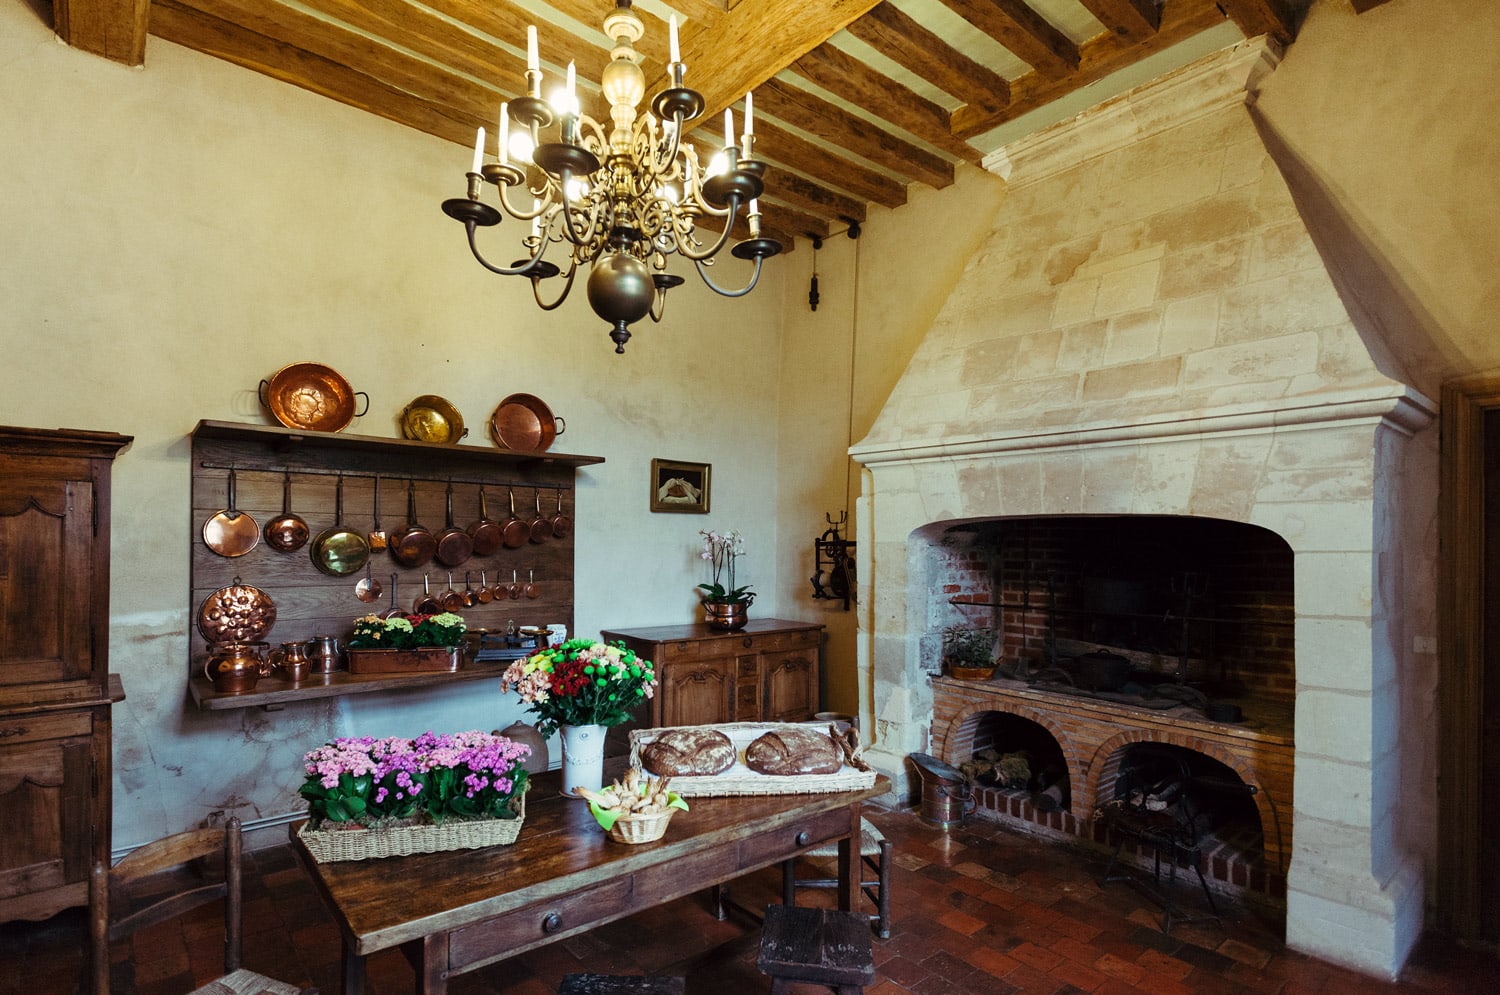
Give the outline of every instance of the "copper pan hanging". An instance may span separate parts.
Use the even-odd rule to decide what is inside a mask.
[[[216,554],[229,558],[242,556],[250,552],[258,543],[261,535],[259,526],[251,516],[236,507],[236,471],[232,468],[228,472],[227,493],[227,507],[210,517],[203,525],[202,535],[205,545]]]
[[[449,568],[461,566],[470,559],[473,553],[473,539],[467,531],[456,526],[453,515],[453,488],[451,481],[447,484],[446,497],[446,510],[445,529],[437,536],[435,557],[440,564]]]
[[[467,528],[472,541],[472,554],[480,556],[488,556],[494,554],[500,547],[503,541],[503,528],[501,524],[489,518],[485,490],[482,485],[479,489],[479,518]]]
[[[540,505],[540,487],[535,490],[535,516],[528,526],[528,535],[530,543],[541,543],[552,536],[551,522],[550,518],[544,517]]]
[[[291,511],[290,500],[291,475],[289,471],[284,473],[282,513],[267,523],[263,531],[266,542],[274,549],[281,552],[294,552],[304,546],[311,537],[310,529],[305,520]]]
[[[508,491],[509,501],[509,517],[502,527],[503,545],[509,549],[518,549],[526,543],[528,536],[528,528],[526,523],[517,516],[515,511],[514,488],[510,487]]]
[[[558,487],[556,494],[556,511],[551,520],[551,529],[555,538],[567,538],[571,533],[573,526],[573,520],[563,511],[563,494],[564,488]]]
[[[436,552],[437,546],[436,539],[426,527],[417,522],[416,515],[414,481],[408,480],[408,507],[407,522],[400,534],[392,537],[389,548],[392,558],[403,567],[414,568],[423,566],[430,562]]]

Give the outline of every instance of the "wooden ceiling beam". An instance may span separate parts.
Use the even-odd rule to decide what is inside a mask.
[[[1388,0],[1351,0],[1351,4],[1357,15],[1384,4]]]
[[[784,224],[784,219],[768,214],[762,217],[760,236],[773,239],[782,245],[782,255],[794,251],[798,237],[822,237],[799,231]],[[752,263],[739,260],[732,256],[727,248],[719,255],[725,258],[710,268],[710,274],[717,283],[743,285],[751,271]],[[722,231],[722,219],[706,216],[698,220],[697,227],[702,230],[703,239],[716,238]],[[731,239],[742,240],[749,237],[748,223],[742,213],[737,219]],[[724,271],[727,275],[721,278],[718,273],[721,267],[733,267]],[[694,274],[689,277],[689,282],[698,278]],[[689,261],[688,270],[694,268]],[[775,265],[768,260],[767,265]]]
[[[484,123],[482,118],[446,102],[426,100],[293,45],[267,37],[223,19],[200,12],[174,0],[152,0],[151,35],[308,90],[425,133],[471,147],[475,128]],[[455,168],[453,184],[456,196],[462,193],[462,173],[467,164],[461,161]]]
[[[976,149],[952,135],[948,111],[832,46],[826,44],[811,51],[792,64],[793,71],[852,105],[896,126],[937,148],[963,161],[978,162],[982,156]]]
[[[866,217],[866,202],[847,196],[786,170],[770,170],[767,175],[764,198],[778,201],[821,217],[841,217],[863,222]]]
[[[898,207],[906,202],[905,184],[838,155],[768,121],[757,121],[756,126],[756,155],[769,161],[774,169],[779,165],[812,178],[816,182],[888,208]],[[768,183],[781,173],[779,169],[768,175]]]
[[[607,49],[549,21],[538,18],[512,3],[489,0],[425,0],[425,6],[443,15],[513,47],[522,54],[506,59],[507,67],[520,65],[519,72],[509,67],[503,70],[504,80],[491,75],[483,78],[511,93],[523,92],[526,84],[524,54],[527,44],[527,27],[537,27],[539,56],[544,72],[543,95],[547,96],[555,86],[561,87],[560,70],[573,60],[578,78],[597,83],[609,57]],[[383,3],[408,10],[407,17],[413,17],[420,8],[398,0],[379,0]],[[336,2],[360,6],[363,0],[336,0]],[[603,10],[592,26],[598,29]],[[502,71],[497,67],[490,72],[495,75]],[[399,33],[394,40],[401,42]]]
[[[1048,79],[1062,79],[1076,70],[1080,61],[1079,47],[1021,0],[940,0],[957,15],[988,35]]]
[[[822,99],[773,79],[769,80],[756,90],[757,105],[769,115],[896,173],[938,188],[946,187],[953,182],[953,167],[951,163],[894,136]]]
[[[197,11],[201,17],[222,20],[255,35],[350,69],[350,81],[356,83],[354,93],[330,92],[316,84],[305,87],[356,106],[363,106],[361,92],[371,80],[433,104],[451,109],[453,117],[466,117],[493,130],[501,96],[465,77],[444,70],[425,61],[381,45],[352,30],[272,0],[178,0],[182,8]],[[304,85],[296,76],[276,75],[279,79]],[[400,113],[382,115],[402,121]],[[473,142],[471,129],[467,144]]]
[[[1218,0],[1219,5],[1227,15],[1247,37],[1255,37],[1263,34],[1268,35],[1284,45],[1289,44],[1295,39],[1295,20],[1284,0]]]
[[[1003,107],[1009,100],[1009,85],[1003,77],[958,51],[889,2],[882,2],[863,17],[851,23],[845,30],[872,48],[966,104],[974,104],[989,109]]]
[[[1083,6],[1110,31],[1131,41],[1142,41],[1157,32],[1160,21],[1160,9],[1155,0],[1080,0]]]
[[[954,131],[962,137],[971,138],[1046,104],[1154,53],[1223,23],[1224,15],[1211,0],[1167,0],[1158,31],[1146,41],[1133,43],[1123,37],[1106,33],[1087,42],[1080,50],[1080,69],[1075,75],[1059,80],[1047,79],[1037,72],[1032,72],[1011,81],[1012,100],[1008,106],[993,113],[985,113],[973,107],[960,108],[954,115]]]
[[[724,109],[741,99],[746,92],[758,89],[786,66],[794,62],[875,6],[881,0],[830,0],[811,4],[804,0],[745,0],[732,6],[713,28],[681,36],[681,54],[688,71],[686,85],[700,90],[706,102],[706,113],[696,123],[714,125]],[[668,83],[664,70],[648,83],[646,93],[656,93]]]
[[[129,66],[143,66],[151,0],[53,0],[53,29],[58,38],[71,47]]]

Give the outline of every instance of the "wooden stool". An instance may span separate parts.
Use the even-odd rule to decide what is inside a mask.
[[[784,995],[794,983],[822,984],[841,995],[863,995],[864,986],[874,982],[873,947],[867,917],[859,913],[817,908],[771,905],[767,907],[757,965],[758,969],[772,978],[772,995]]]
[[[587,973],[571,973],[564,977],[559,995],[685,995],[685,980],[681,977],[640,976],[618,976]]]

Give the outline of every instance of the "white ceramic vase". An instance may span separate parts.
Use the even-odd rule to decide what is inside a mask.
[[[598,792],[602,788],[604,744],[607,727],[602,725],[590,725],[574,726],[564,725],[559,728],[563,749],[563,791],[571,797],[574,787],[582,787]]]

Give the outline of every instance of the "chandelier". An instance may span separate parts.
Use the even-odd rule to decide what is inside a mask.
[[[443,212],[465,225],[470,248],[479,263],[493,273],[530,278],[536,303],[549,312],[566,300],[580,266],[588,266],[587,295],[594,312],[610,324],[616,353],[623,353],[631,324],[648,315],[660,322],[667,290],[684,282],[665,268],[675,254],[691,261],[705,284],[720,295],[740,298],[754,289],[764,260],[782,250],[777,240],[761,237],[758,201],[766,164],[753,158],[753,105],[747,92],[741,143],[733,143],[733,112],[725,110],[724,150],[703,167],[693,146],[683,140],[684,126],[703,113],[703,95],[684,86],[675,15],[669,20],[670,85],[652,98],[649,114],[636,113],[646,84],[633,44],[645,33],[628,0],[618,0],[602,25],[614,45],[600,85],[610,108],[608,127],[579,111],[573,63],[568,64],[566,88],[549,102],[543,99],[535,27],[528,28],[526,94],[506,102],[499,111],[498,162],[484,162],[484,128],[479,129],[465,197],[444,200]],[[521,242],[524,257],[506,266],[487,262],[476,244],[476,229],[500,224],[502,212],[480,200],[484,183],[495,184],[504,214],[531,225]],[[726,245],[743,208],[751,236],[731,246],[731,255],[755,264],[747,283],[737,290],[720,287],[708,271]],[[562,276],[561,289],[550,302],[543,298],[543,281]],[[718,218],[723,230],[717,235],[698,226],[701,218]],[[545,258],[554,247],[567,257],[562,266]]]

